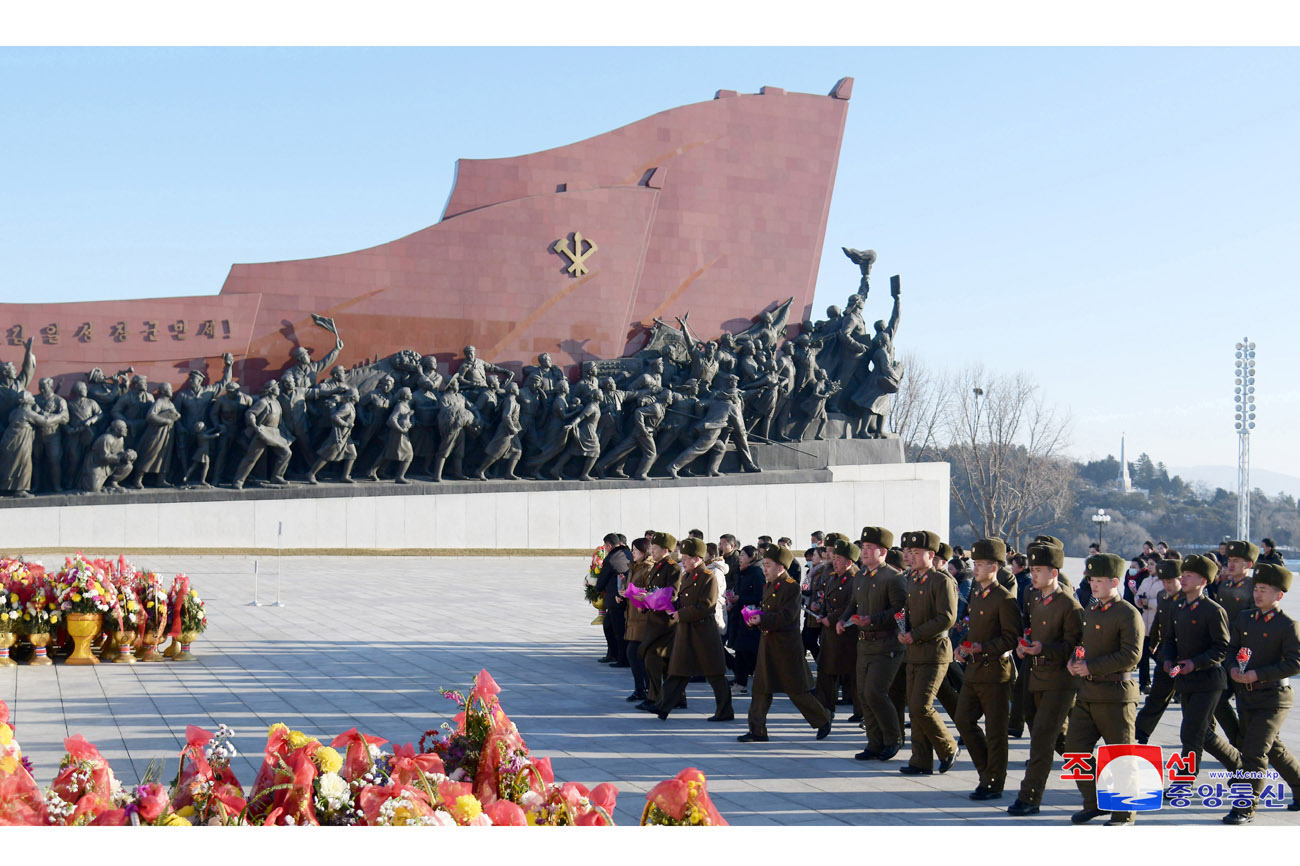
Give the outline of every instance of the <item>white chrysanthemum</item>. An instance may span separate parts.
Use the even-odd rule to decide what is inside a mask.
[[[545,799],[538,793],[532,790],[528,790],[522,795],[520,804],[525,811],[536,811],[545,803]]]
[[[318,782],[319,792],[322,797],[329,801],[334,808],[349,802],[351,798],[350,786],[346,780],[336,773],[325,773],[320,776]]]

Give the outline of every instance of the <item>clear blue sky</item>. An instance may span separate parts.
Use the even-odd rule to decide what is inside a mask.
[[[1028,370],[1074,417],[1073,452],[1084,458],[1114,453],[1125,430],[1132,456],[1143,450],[1171,465],[1233,464],[1231,345],[1246,333],[1259,344],[1259,416],[1253,451],[1255,466],[1300,475],[1292,444],[1300,417],[1294,264],[1300,195],[1300,51],[1285,49],[637,49],[9,49],[0,49],[0,157],[6,170],[0,198],[0,299],[65,301],[217,293],[232,263],[320,256],[381,243],[438,221],[458,157],[499,157],[559,146],[678,105],[708,99],[720,87],[752,93],[764,85],[824,94],[843,75],[856,77],[815,307],[842,302],[858,279],[839,246],[875,247],[877,284],[892,273],[904,275],[905,305],[899,345],[941,368],[978,360],[994,371]],[[886,292],[869,300],[867,316],[883,316]]]

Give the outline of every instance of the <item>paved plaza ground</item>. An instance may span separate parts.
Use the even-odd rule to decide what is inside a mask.
[[[269,604],[279,595],[285,606],[252,607],[255,559],[235,556],[150,556],[137,562],[166,575],[185,571],[207,603],[210,628],[195,644],[195,663],[0,668],[0,698],[9,703],[24,752],[35,764],[38,783],[49,784],[63,753],[62,738],[80,732],[100,748],[124,783],[134,784],[154,757],[167,760],[166,775],[173,775],[187,724],[232,726],[242,755],[233,765],[245,786],[255,778],[267,727],[276,721],[325,739],[353,727],[404,744],[452,717],[456,708],[437,693],[440,686],[467,690],[477,672],[485,667],[501,687],[500,701],[535,754],[552,757],[557,779],[587,783],[615,782],[621,790],[616,821],[636,824],[648,788],[690,765],[705,772],[717,808],[736,825],[1005,825],[1064,826],[1081,802],[1073,784],[1054,778],[1037,818],[1013,819],[1004,814],[1022,777],[1029,739],[1012,740],[1006,797],[980,804],[966,798],[978,781],[965,754],[949,774],[909,779],[897,773],[907,753],[887,764],[853,761],[865,735],[840,712],[831,735],[821,743],[788,701],[778,695],[769,722],[771,743],[739,744],[749,699],[736,697],[736,722],[709,724],[714,702],[706,684],[691,685],[688,708],[664,722],[630,708],[630,672],[596,663],[605,646],[580,589],[587,562],[579,558],[263,557],[257,560],[260,600]],[[1141,824],[1216,824],[1228,808],[1197,805],[1139,815]],[[1151,743],[1176,746],[1180,710],[1172,704]],[[1296,825],[1300,815],[1283,810],[1261,811],[1258,824]],[[1294,713],[1285,727],[1285,740],[1300,745],[1300,720]]]

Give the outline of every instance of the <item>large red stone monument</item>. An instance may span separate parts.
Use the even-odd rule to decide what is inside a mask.
[[[233,265],[219,295],[96,302],[0,304],[0,327],[12,361],[19,362],[24,341],[34,337],[38,376],[81,377],[94,365],[111,374],[130,365],[153,381],[180,381],[190,368],[219,376],[223,351],[235,354],[236,376],[253,389],[285,368],[293,347],[306,344],[318,358],[334,346],[333,336],[312,324],[311,313],[332,317],[346,343],[339,361],[350,367],[408,348],[451,362],[467,343],[492,362],[516,368],[547,351],[559,365],[621,356],[640,347],[653,318],[689,314],[693,332],[705,338],[750,326],[750,317],[793,296],[792,321],[809,317],[853,79],[845,77],[825,97],[765,87],[756,95],[720,90],[713,100],[674,108],[584,141],[524,156],[491,160],[462,160],[442,220],[413,234],[369,249],[305,260]]]

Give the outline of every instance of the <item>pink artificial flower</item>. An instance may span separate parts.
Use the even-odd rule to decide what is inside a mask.
[[[161,817],[168,805],[168,799],[166,791],[158,782],[145,785],[141,785],[137,790],[136,801],[140,816],[146,822],[153,823]]]

